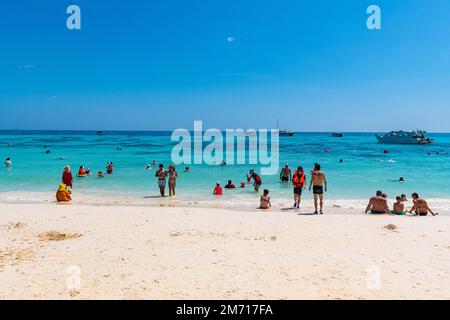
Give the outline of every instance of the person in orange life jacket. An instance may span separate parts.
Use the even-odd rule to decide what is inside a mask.
[[[254,172],[254,170],[250,170],[249,175],[247,177],[247,181],[249,181],[250,182],[252,178],[254,181],[254,182],[253,186],[255,191],[259,191],[259,189],[262,184],[262,180],[259,175]]]
[[[300,205],[302,192],[303,188],[305,188],[306,184],[306,177],[303,169],[300,165],[300,167],[298,167],[294,174],[292,178],[292,183],[294,194],[294,208],[299,208]]]

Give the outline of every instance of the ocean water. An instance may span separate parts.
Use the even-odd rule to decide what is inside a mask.
[[[156,166],[151,170],[146,170],[146,165],[154,160],[167,166],[171,163],[171,151],[174,144],[170,139],[171,132],[106,132],[98,137],[95,132],[67,131],[0,131],[0,158],[2,162],[10,156],[14,165],[10,170],[0,166],[0,200],[39,200],[43,193],[51,200],[60,181],[64,165],[71,165],[74,178],[74,193],[100,199],[126,198],[130,202],[156,198],[159,193],[154,174]],[[280,165],[288,163],[292,169],[300,165],[308,172],[316,162],[321,164],[329,183],[327,199],[362,202],[380,188],[392,198],[399,194],[417,192],[424,197],[442,202],[445,207],[450,201],[450,157],[445,154],[450,151],[450,134],[429,134],[437,143],[428,146],[406,145],[384,145],[377,143],[373,133],[344,133],[344,138],[336,138],[327,133],[296,133],[295,137],[280,137]],[[258,165],[204,165],[189,165],[191,173],[183,173],[184,165],[178,165],[177,199],[189,201],[220,201],[231,203],[256,203],[258,195],[253,192],[250,184],[244,189],[226,190],[221,200],[217,200],[211,194],[217,180],[224,182],[230,179],[237,185],[246,180],[248,169],[260,170]],[[279,174],[272,176],[263,176],[263,187],[271,191],[272,199],[283,199],[287,201],[293,197],[291,185],[279,183]],[[114,174],[99,179],[96,174],[100,170],[105,172],[106,161],[113,161],[115,165]],[[85,178],[74,177],[80,165],[91,168],[93,175]],[[406,182],[398,182],[399,177],[404,177]],[[45,145],[52,153],[45,154]]]

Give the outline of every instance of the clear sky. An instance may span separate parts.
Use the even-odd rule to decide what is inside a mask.
[[[280,118],[280,127],[300,131],[377,131],[422,128],[431,131],[450,132],[450,0],[285,0],[281,1],[269,0],[150,0],[146,1],[100,0],[15,0],[0,2],[0,129],[78,129],[159,130],[179,128],[192,128],[194,120],[203,120],[207,128],[270,128],[276,126],[276,119]],[[71,3],[81,7],[82,30],[69,31],[66,26],[66,9]],[[371,4],[380,5],[382,12],[382,30],[368,30],[366,26],[367,8]]]

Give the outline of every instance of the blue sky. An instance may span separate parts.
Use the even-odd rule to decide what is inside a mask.
[[[194,120],[203,120],[206,127],[231,128],[274,128],[279,117],[281,127],[301,131],[381,131],[399,128],[423,128],[431,131],[448,132],[450,113],[450,0],[371,0],[315,0],[255,1],[159,0],[141,1],[43,0],[35,1],[0,1],[0,129],[78,129],[157,130],[192,127]],[[66,7],[71,4],[79,5],[82,12],[82,30],[69,31],[66,27]],[[371,4],[380,5],[382,12],[382,30],[371,31],[366,28],[366,9]]]

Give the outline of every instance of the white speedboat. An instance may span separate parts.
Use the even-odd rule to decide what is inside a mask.
[[[392,131],[383,135],[375,135],[379,143],[390,144],[417,144],[421,145],[426,144],[430,144],[434,142],[433,139],[425,137],[426,132],[421,130],[410,131],[406,131],[400,130],[402,131]]]
[[[281,130],[278,128],[279,126],[279,121],[277,120],[277,129],[280,137],[281,136],[294,136],[294,132],[289,130]]]

